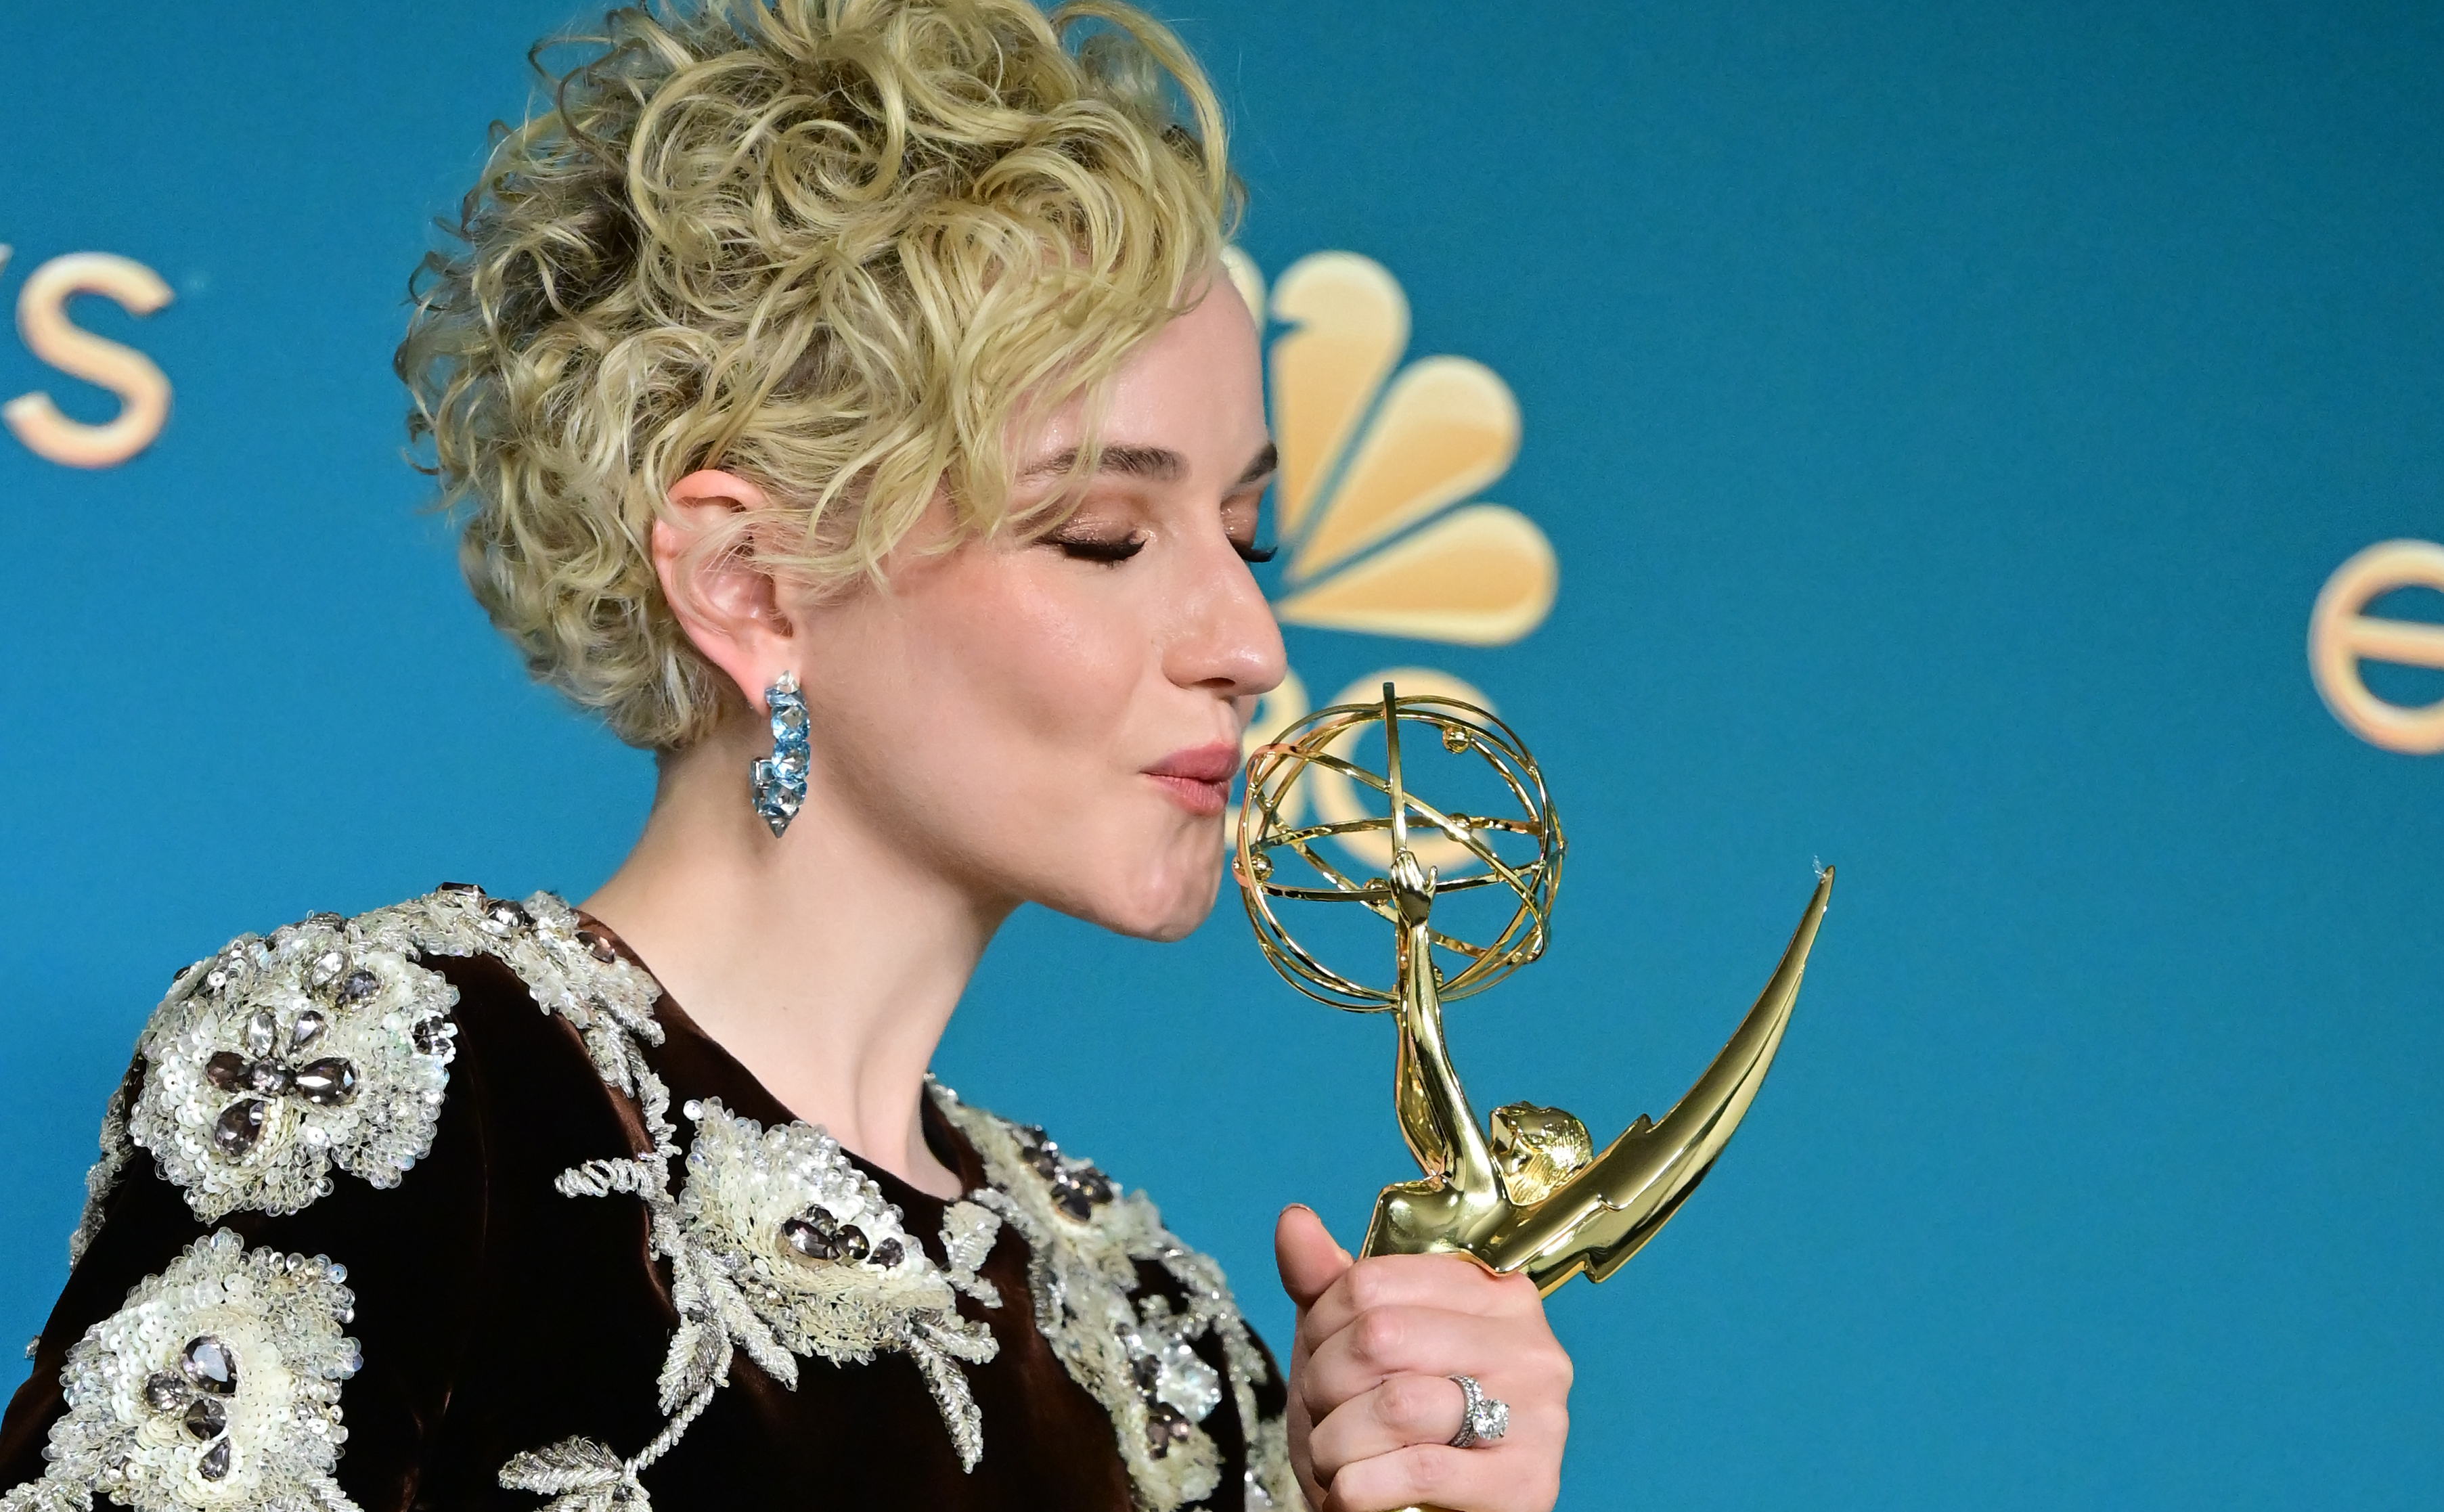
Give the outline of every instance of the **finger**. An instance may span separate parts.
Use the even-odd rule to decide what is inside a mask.
[[[1276,1225],[1276,1260],[1284,1289],[1303,1313],[1352,1266],[1351,1257],[1332,1238],[1319,1215],[1304,1205],[1292,1204],[1284,1209]]]
[[[1558,1474],[1549,1467],[1528,1468],[1510,1458],[1484,1449],[1457,1449],[1438,1445],[1412,1447],[1357,1462],[1342,1468],[1331,1483],[1324,1512],[1386,1512],[1390,1509],[1424,1505],[1451,1508],[1486,1509],[1549,1507],[1558,1493]]]
[[[1343,1403],[1312,1429],[1309,1438],[1310,1456],[1318,1479],[1328,1484],[1343,1466],[1401,1448],[1422,1445],[1446,1445],[1458,1433],[1465,1414],[1465,1396],[1456,1383],[1445,1376],[1416,1374],[1394,1375]]]
[[[1376,1256],[1351,1264],[1304,1313],[1299,1324],[1303,1340],[1315,1343],[1343,1330],[1359,1313],[1383,1306],[1421,1306],[1490,1317],[1509,1316],[1541,1311],[1541,1300],[1532,1282],[1518,1275],[1497,1276],[1467,1257],[1449,1254]]]
[[[1300,1381],[1302,1398],[1319,1424],[1340,1407],[1398,1374],[1441,1376],[1467,1372],[1489,1383],[1511,1376],[1525,1344],[1514,1322],[1425,1308],[1379,1308],[1363,1313],[1347,1328],[1316,1345],[1307,1357]]]

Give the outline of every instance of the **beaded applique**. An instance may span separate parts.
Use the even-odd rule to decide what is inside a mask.
[[[536,892],[524,901],[491,897],[470,884],[445,884],[434,894],[360,916],[354,923],[368,938],[411,952],[454,956],[490,955],[518,974],[538,1005],[577,1029],[600,1075],[632,1099],[639,1095],[633,1073],[641,1063],[636,1042],[660,1044],[663,1034],[652,1012],[661,992],[657,983],[620,955],[606,939],[583,927],[576,913],[553,894]]]
[[[517,972],[540,1006],[576,1026],[601,1074],[633,1098],[627,1042],[660,1040],[650,1010],[659,989],[598,938],[588,937],[566,904],[546,893],[519,902],[448,883],[432,894],[348,919],[324,913],[263,937],[247,935],[180,973],[139,1041],[141,1082],[105,1116],[102,1157],[89,1176],[86,1215],[70,1248],[80,1254],[131,1145],[143,1147],[206,1223],[240,1208],[294,1213],[329,1190],[331,1165],[379,1187],[394,1186],[430,1149],[454,1051],[456,988],[418,963],[425,955],[493,955]]]
[[[128,1134],[127,1117],[142,1087],[145,1065],[139,1055],[108,1100],[99,1135],[100,1155],[86,1174],[86,1191],[78,1226],[68,1241],[68,1263],[73,1270],[102,1226],[103,1203],[134,1153],[135,1146]]]
[[[165,1512],[242,1507],[268,1512],[356,1512],[331,1474],[342,1440],[341,1385],[361,1367],[357,1345],[342,1332],[354,1314],[343,1268],[327,1261],[247,1247],[225,1228],[194,1243],[161,1272],[132,1288],[122,1308],[94,1325],[69,1352],[61,1385],[67,1411],[50,1429],[45,1475],[0,1497],[0,1512],[84,1512],[97,1493],[138,1512]]]
[[[206,1223],[240,1208],[293,1213],[330,1190],[333,1164],[377,1187],[392,1187],[430,1149],[453,1056],[454,988],[398,949],[335,914],[320,914],[263,937],[247,935],[180,974],[139,1042],[148,1071],[127,1115],[127,1131]]]
[[[1121,1195],[1093,1165],[1065,1154],[1038,1128],[1018,1126],[964,1104],[938,1084],[934,1089],[942,1111],[966,1135],[983,1161],[991,1189],[974,1197],[1001,1213],[1030,1245],[1029,1280],[1038,1327],[1069,1375],[1107,1411],[1139,1508],[1169,1512],[1211,1496],[1219,1484],[1219,1450],[1201,1425],[1222,1399],[1224,1382],[1190,1345],[1210,1335],[1221,1343],[1231,1391],[1250,1446],[1250,1486],[1286,1506],[1299,1505],[1280,1422],[1260,1423],[1253,1390],[1271,1374],[1214,1262],[1180,1244],[1141,1191]],[[1140,1296],[1139,1261],[1157,1264],[1179,1284],[1187,1299],[1185,1312],[1158,1293]]]
[[[899,1212],[825,1132],[798,1121],[765,1130],[709,1099],[682,1110],[697,1124],[677,1205],[682,1233],[694,1253],[690,1279],[710,1293],[711,1304],[681,1324],[663,1375],[665,1394],[688,1395],[725,1374],[733,1345],[784,1385],[795,1387],[798,1355],[820,1356],[835,1363],[864,1363],[882,1351],[908,1354],[922,1373],[967,1470],[982,1454],[981,1417],[956,1361],[985,1363],[999,1350],[990,1330],[958,1316],[954,1289],[998,1306],[995,1288],[975,1274],[1001,1226],[996,1215],[972,1203],[954,1203],[945,1213],[942,1240],[951,1268],[945,1273],[901,1228]]]
[[[1286,1417],[1279,1416],[1258,1420],[1248,1431],[1249,1464],[1244,1473],[1246,1512],[1269,1512],[1273,1509],[1294,1509],[1305,1512],[1307,1505],[1289,1458]]]
[[[519,901],[491,897],[470,884],[445,884],[434,894],[348,919],[324,913],[263,937],[244,934],[217,954],[181,971],[139,1040],[137,1063],[104,1113],[99,1159],[88,1173],[84,1212],[69,1245],[73,1264],[99,1227],[102,1204],[137,1146],[144,1147],[206,1223],[240,1208],[294,1213],[328,1190],[332,1163],[378,1187],[393,1186],[429,1151],[454,1052],[456,988],[418,964],[424,956],[492,955],[516,971],[540,1007],[576,1027],[599,1073],[633,1099],[633,1042],[660,1042],[651,1008],[660,990],[548,893]]]
[[[988,1298],[991,1289],[972,1273],[991,1245],[992,1215],[964,1203],[945,1214],[949,1272],[936,1271],[901,1231],[870,1182],[855,1188],[830,1178],[855,1171],[825,1134],[795,1123],[768,1134],[710,1102],[695,1107],[699,1141],[713,1139],[677,1197],[671,1188],[679,1152],[669,1091],[641,1048],[663,1038],[651,1011],[660,989],[546,894],[508,905],[468,889],[450,937],[466,950],[496,954],[520,973],[539,1002],[578,1028],[603,1080],[636,1104],[650,1148],[626,1157],[591,1160],[562,1173],[554,1184],[565,1196],[633,1195],[648,1208],[648,1251],[669,1264],[679,1321],[658,1382],[663,1429],[630,1457],[581,1436],[512,1455],[498,1474],[502,1486],[550,1496],[544,1512],[650,1512],[640,1473],[670,1451],[726,1383],[732,1354],[741,1349],[776,1378],[794,1384],[796,1352],[861,1358],[888,1346],[907,1350],[924,1372],[965,1464],[972,1466],[982,1443],[973,1402],[952,1359],[990,1359],[994,1341],[951,1310],[951,1288]],[[867,1255],[829,1274],[789,1275],[776,1241],[809,1262],[839,1262],[862,1239]],[[870,1263],[879,1241],[900,1245],[900,1264],[887,1268]],[[439,894],[402,908],[431,909],[443,901]]]

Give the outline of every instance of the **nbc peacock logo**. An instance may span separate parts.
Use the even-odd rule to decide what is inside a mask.
[[[1274,527],[1286,560],[1273,608],[1284,624],[1456,645],[1490,646],[1517,641],[1545,621],[1556,596],[1559,567],[1544,531],[1519,510],[1477,496],[1505,474],[1518,450],[1522,425],[1516,400],[1505,380],[1482,363],[1452,355],[1404,360],[1410,334],[1409,304],[1398,281],[1379,263],[1346,250],[1313,252],[1281,272],[1269,290],[1253,260],[1232,248],[1226,263],[1250,309],[1284,326],[1267,354],[1272,427],[1279,452]],[[1387,679],[1408,693],[1440,693],[1492,709],[1488,695],[1446,671],[1397,665],[1360,676],[1329,703],[1370,701]],[[1312,767],[1281,814],[1312,802],[1321,821],[1335,823],[1360,819],[1361,799],[1348,779]],[[1316,708],[1294,667],[1259,710],[1245,738],[1250,751]],[[1388,865],[1388,842],[1377,835],[1335,837],[1360,859]]]

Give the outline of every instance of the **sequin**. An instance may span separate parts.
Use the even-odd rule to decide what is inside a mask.
[[[196,1242],[129,1292],[121,1308],[97,1323],[71,1348],[60,1379],[65,1411],[50,1427],[44,1477],[0,1497],[0,1512],[86,1506],[99,1498],[144,1512],[199,1512],[210,1507],[356,1512],[330,1476],[346,1432],[340,1416],[341,1385],[359,1368],[357,1346],[341,1332],[354,1300],[325,1260],[248,1248],[225,1228]]]
[[[1228,1364],[1228,1387],[1251,1447],[1287,1442],[1268,1437],[1256,1411],[1254,1391],[1271,1373],[1213,1262],[1178,1243],[1141,1192],[1123,1195],[1090,1163],[1066,1154],[1038,1127],[1014,1125],[966,1105],[937,1085],[936,1102],[982,1157],[992,1190],[979,1195],[1016,1228],[1030,1246],[1029,1282],[1039,1329],[1069,1375],[1106,1410],[1140,1508],[1169,1512],[1209,1498],[1220,1484],[1220,1453],[1202,1425],[1223,1399],[1226,1380],[1193,1347],[1199,1339],[1215,1338]],[[1141,1285],[1140,1263],[1158,1264],[1180,1285],[1186,1306]],[[1292,1485],[1285,1452],[1256,1466],[1263,1484],[1277,1488]]]
[[[282,1214],[302,1209],[319,1197],[334,1165],[378,1187],[393,1186],[431,1147],[454,1043],[422,1024],[445,1016],[457,995],[445,980],[367,935],[360,924],[324,914],[261,938],[244,935],[220,953],[201,978],[183,977],[148,1025],[139,1047],[148,1068],[126,1119],[128,1134],[181,1190],[197,1216],[209,1223],[242,1208]],[[209,985],[215,976],[219,991],[194,990],[184,984]]]
[[[694,1388],[714,1382],[693,1362],[725,1356],[735,1346],[785,1385],[796,1382],[799,1357],[818,1356],[835,1363],[863,1362],[883,1352],[908,1355],[919,1365],[965,1467],[981,1454],[981,1419],[958,1364],[990,1361],[998,1348],[990,1331],[957,1314],[957,1291],[991,1299],[991,1288],[972,1273],[990,1244],[977,1245],[977,1226],[998,1226],[989,1214],[958,1203],[945,1219],[944,1245],[954,1267],[946,1272],[906,1239],[898,1210],[827,1134],[797,1121],[768,1130],[706,1097],[686,1110],[697,1126],[676,1209],[682,1245],[673,1266],[689,1274],[712,1305],[682,1321],[664,1375]]]

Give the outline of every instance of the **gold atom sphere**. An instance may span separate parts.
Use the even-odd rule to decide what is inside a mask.
[[[1400,1001],[1389,969],[1377,986],[1328,967],[1297,940],[1282,921],[1280,905],[1356,904],[1398,926],[1399,914],[1388,876],[1354,876],[1328,858],[1316,842],[1354,835],[1383,836],[1394,854],[1406,850],[1432,870],[1434,896],[1496,888],[1507,890],[1513,905],[1508,921],[1490,940],[1472,941],[1435,928],[1431,942],[1466,964],[1446,977],[1437,967],[1440,998],[1447,1002],[1483,990],[1543,954],[1565,842],[1535,760],[1513,731],[1490,711],[1457,699],[1435,695],[1401,696],[1386,682],[1382,701],[1327,706],[1291,726],[1250,756],[1232,870],[1265,956],[1288,983],[1312,999],[1353,1012],[1386,1011]],[[1399,757],[1402,732],[1433,734],[1451,754],[1479,756],[1509,797],[1509,810],[1495,815],[1447,811],[1407,788]],[[1297,813],[1295,786],[1310,767],[1335,772],[1383,797],[1385,814],[1298,826],[1283,822],[1282,810]],[[1368,770],[1350,759],[1361,737],[1376,728],[1384,734],[1383,771]]]

